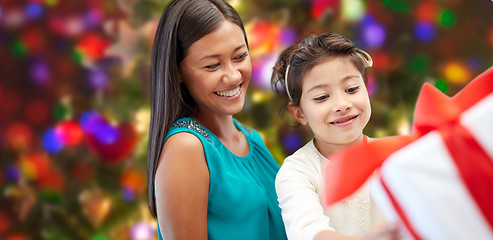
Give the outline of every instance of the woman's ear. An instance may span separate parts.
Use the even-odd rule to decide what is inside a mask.
[[[307,122],[304,116],[303,112],[299,106],[295,106],[290,102],[289,106],[288,104],[288,109],[290,113],[300,124],[305,125],[307,124]]]
[[[178,83],[182,83],[183,82],[181,74],[179,70],[175,73],[178,73],[176,74],[178,79]]]

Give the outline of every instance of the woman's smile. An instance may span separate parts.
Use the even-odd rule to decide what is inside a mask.
[[[218,95],[220,95],[218,96],[230,98],[235,97],[240,95],[241,91],[242,84],[241,84],[236,87],[228,90],[222,91],[218,91],[214,93]]]

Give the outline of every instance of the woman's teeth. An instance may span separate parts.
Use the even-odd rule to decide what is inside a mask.
[[[241,85],[238,86],[234,89],[230,90],[222,91],[215,92],[217,95],[225,97],[231,97],[236,95],[239,94],[239,93],[241,89]]]

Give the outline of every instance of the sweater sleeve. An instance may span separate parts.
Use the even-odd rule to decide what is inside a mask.
[[[327,230],[334,230],[330,225],[329,217],[324,214],[324,210],[322,206],[318,190],[321,183],[320,164],[313,162],[308,158],[301,156],[292,155],[286,159],[276,177],[275,187],[282,213],[282,217],[286,228],[286,232],[289,240],[312,240],[320,231]]]

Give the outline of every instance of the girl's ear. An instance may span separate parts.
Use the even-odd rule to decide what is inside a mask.
[[[291,103],[288,105],[288,109],[290,113],[300,124],[305,125],[307,124],[307,122],[304,116],[303,112],[299,106],[292,106]]]

